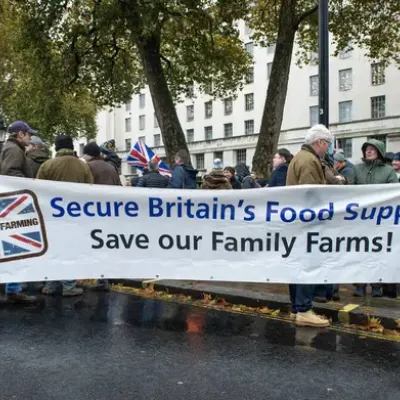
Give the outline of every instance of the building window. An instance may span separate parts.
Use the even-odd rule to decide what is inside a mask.
[[[82,157],[83,157],[84,153],[84,149],[85,145],[84,143],[80,143],[79,146],[79,156]]]
[[[190,143],[194,141],[194,129],[190,129],[186,130],[186,132],[187,142]]]
[[[274,45],[267,47],[267,54],[274,54],[276,49],[276,45],[274,43]]]
[[[353,49],[351,45],[349,43],[343,50],[339,51],[338,56],[341,59],[346,59],[351,57]]]
[[[337,144],[339,149],[343,150],[343,155],[344,153],[345,158],[351,158],[352,156],[352,139],[350,138],[347,138],[343,139],[338,139]]]
[[[129,102],[125,104],[125,108],[127,112],[131,111],[131,101],[129,101]]]
[[[144,130],[145,128],[145,115],[140,115],[139,118],[139,130]]]
[[[386,148],[387,140],[387,135],[373,135],[369,137],[368,136],[368,140],[373,139],[383,142],[385,145]]]
[[[377,96],[375,97],[371,97],[371,118],[374,119],[381,118],[385,117],[386,113],[385,111],[386,107],[385,100],[385,96]]]
[[[156,114],[154,114],[154,128],[159,128],[158,120]]]
[[[212,100],[209,101],[204,103],[205,109],[205,118],[211,118],[213,113],[212,102]]]
[[[238,164],[242,163],[246,164],[246,149],[235,150],[236,160],[236,164]]]
[[[339,123],[351,122],[352,120],[352,101],[346,101],[342,102],[339,102]]]
[[[206,94],[212,94],[213,88],[213,86],[212,81],[210,82],[205,84],[204,86],[204,90]]]
[[[319,76],[317,75],[313,75],[315,76],[310,76],[310,96],[318,96],[319,92]]]
[[[246,84],[250,84],[254,82],[254,67],[250,67],[248,70],[246,77]]]
[[[204,154],[197,154],[195,155],[196,169],[200,170],[204,170],[205,168],[204,158]]]
[[[319,123],[319,107],[317,106],[311,106],[309,111],[310,117],[310,125],[311,127]]]
[[[186,106],[187,121],[189,122],[194,120],[194,105],[190,105]]]
[[[317,65],[318,63],[319,57],[317,52],[311,51],[309,56],[310,60],[310,64],[313,65]]]
[[[212,126],[208,126],[204,128],[205,136],[205,140],[211,140],[213,136],[213,130]]]
[[[125,149],[126,151],[130,151],[132,147],[131,143],[131,139],[125,139]]]
[[[224,136],[225,138],[232,137],[233,135],[233,124],[231,123],[226,123],[228,124],[224,124]]]
[[[267,64],[267,80],[269,80],[271,75],[272,67],[272,62],[268,63]]]
[[[135,166],[131,165],[129,166],[130,168],[130,174],[132,175],[136,175],[137,173],[137,168]]]
[[[340,91],[344,91],[351,90],[352,88],[352,69],[351,68],[349,69],[340,70],[339,73],[339,89]]]
[[[216,159],[220,159],[223,165],[223,151],[216,151],[218,152],[214,152],[214,160]]]
[[[372,85],[380,85],[385,83],[385,65],[382,63],[375,63],[371,64],[371,81]]]
[[[250,111],[254,109],[254,94],[252,93],[245,95],[245,109],[246,111]]]
[[[186,91],[186,97],[191,98],[195,97],[194,96],[194,86],[193,84],[189,84],[188,86],[187,84]]]
[[[245,48],[248,53],[248,54],[253,55],[254,53],[254,46],[253,42],[249,42],[245,44]]]
[[[146,102],[145,94],[140,94],[139,97],[139,108],[141,109],[145,108]]]
[[[254,133],[254,120],[249,120],[245,121],[245,135],[250,135]]]
[[[161,135],[159,134],[155,134],[154,137],[154,145],[155,147],[159,147],[161,144]]]
[[[233,106],[233,101],[231,97],[229,98],[224,99],[224,113],[225,115],[229,115],[232,114]]]
[[[146,143],[146,137],[145,136],[142,136],[138,137],[138,139],[139,140],[144,144]]]
[[[131,132],[131,118],[126,118],[125,121],[125,132]]]

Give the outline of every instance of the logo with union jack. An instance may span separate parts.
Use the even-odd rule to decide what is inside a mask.
[[[43,216],[40,209],[36,195],[31,190],[22,190],[20,191],[0,194],[0,262],[6,262],[15,260],[42,256],[48,250],[48,245],[46,231]]]

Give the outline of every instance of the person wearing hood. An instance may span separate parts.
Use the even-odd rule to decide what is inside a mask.
[[[354,167],[352,163],[351,163],[347,160],[342,152],[337,152],[334,156],[335,165],[334,166],[337,172],[346,179],[346,183],[349,184],[353,184],[354,182]]]
[[[382,142],[375,139],[371,139],[364,143],[362,147],[363,159],[362,163],[355,165],[354,169],[355,173],[355,178],[354,183],[358,185],[377,184],[398,183],[399,179],[393,167],[385,163],[385,144]],[[359,297],[365,296],[366,292],[366,284],[357,284],[355,287],[354,296]],[[372,297],[382,297],[382,284],[372,284]]]
[[[190,161],[188,152],[185,150],[179,150],[175,157],[175,165],[173,169],[171,179],[168,188],[179,189],[197,189],[197,181],[196,177],[199,172],[191,167],[190,166]]]
[[[228,179],[225,175],[223,171],[219,170],[216,170],[207,175],[204,176],[202,186],[201,184],[201,189],[216,190],[228,189],[232,189],[232,186]]]
[[[28,147],[27,146],[26,154],[29,163],[32,170],[33,175],[35,178],[40,167],[43,163],[51,158],[50,152],[43,141],[37,136],[31,136]]]
[[[400,180],[400,153],[395,153],[393,156],[392,162],[392,166],[394,169],[399,180]]]
[[[251,177],[251,174],[249,168],[243,163],[239,163],[235,168],[237,176],[241,184],[243,190],[244,189],[248,189],[257,188],[259,187],[255,180]]]
[[[223,173],[230,183],[233,189],[242,189],[242,186],[238,179],[236,178],[235,174],[235,170],[233,167],[229,167],[229,166],[224,168]]]
[[[268,187],[273,187],[286,186],[286,182],[288,167],[290,162],[293,157],[289,150],[283,148],[278,150],[274,157],[273,162],[273,167],[274,169],[269,182]]]

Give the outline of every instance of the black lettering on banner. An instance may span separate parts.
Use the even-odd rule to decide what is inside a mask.
[[[97,236],[97,234],[101,234],[102,232],[102,230],[100,229],[96,229],[91,232],[91,238],[99,243],[97,244],[99,245],[92,245],[92,249],[99,249],[103,247],[104,246],[104,242],[102,238]]]

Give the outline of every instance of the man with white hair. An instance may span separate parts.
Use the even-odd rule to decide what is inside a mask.
[[[302,146],[300,151],[295,155],[289,165],[286,182],[287,186],[292,185],[304,185],[308,184],[319,185],[326,185],[326,180],[324,170],[321,160],[328,150],[330,144],[333,139],[331,132],[323,125],[315,125],[306,134],[305,142]],[[314,293],[315,285],[307,284],[295,285],[289,285],[291,304],[291,310],[296,319],[296,324],[300,326],[325,327],[329,326],[329,321],[320,316],[315,314],[312,310],[312,301]]]

